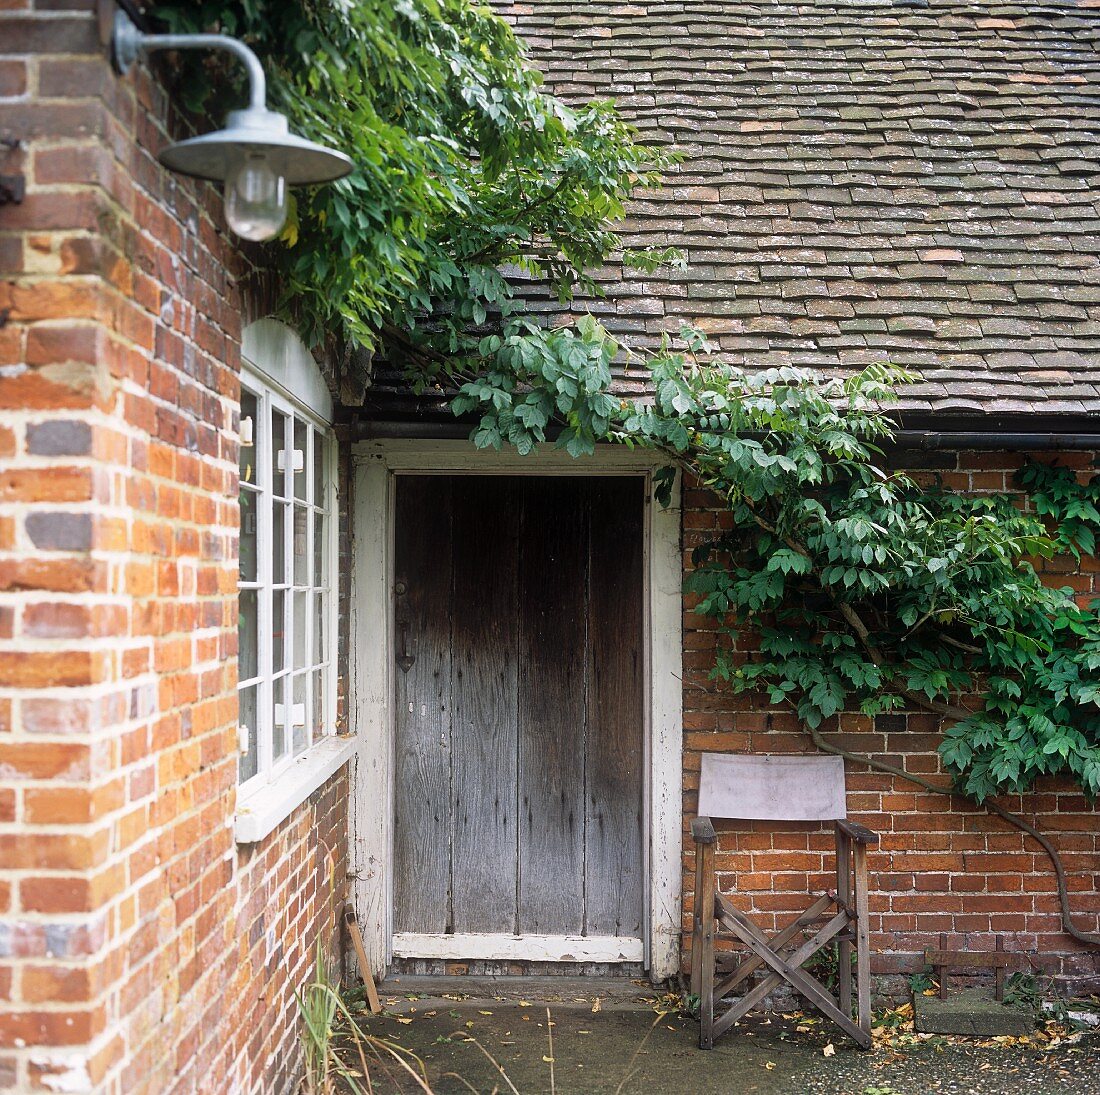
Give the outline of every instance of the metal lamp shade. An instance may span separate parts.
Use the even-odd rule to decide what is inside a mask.
[[[174,172],[211,181],[223,181],[244,155],[264,152],[274,173],[283,176],[290,186],[326,183],[347,175],[354,168],[351,159],[343,153],[291,134],[285,116],[272,111],[251,109],[230,112],[224,129],[179,142],[164,149],[158,157],[163,165]]]

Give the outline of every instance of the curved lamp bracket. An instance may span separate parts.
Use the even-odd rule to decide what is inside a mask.
[[[119,75],[125,75],[133,64],[142,54],[160,50],[203,49],[221,50],[233,54],[243,62],[248,73],[250,89],[250,110],[264,110],[266,105],[266,78],[261,64],[255,53],[241,41],[225,35],[203,34],[147,34],[139,30],[126,13],[120,10],[115,13],[111,45],[111,61]]]
[[[117,72],[124,75],[141,55],[160,50],[207,49],[231,53],[245,65],[249,81],[250,99],[248,109],[230,112],[225,128],[170,145],[158,154],[159,161],[171,170],[185,175],[223,182],[239,164],[242,154],[264,154],[276,175],[283,177],[287,185],[296,186],[329,182],[347,175],[355,165],[343,152],[307,140],[290,132],[286,116],[266,109],[266,78],[257,55],[239,40],[225,35],[207,34],[148,34],[141,31],[123,11],[115,12],[110,56]]]

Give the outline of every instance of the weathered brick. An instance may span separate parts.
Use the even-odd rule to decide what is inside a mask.
[[[93,516],[87,513],[38,512],[27,514],[25,523],[28,536],[37,549],[76,552],[89,550],[93,542]]]
[[[27,66],[23,60],[2,60],[0,64],[0,97],[5,98],[20,96],[27,90]]]
[[[83,456],[91,453],[93,433],[91,425],[87,421],[77,420],[54,419],[45,422],[29,423],[26,432],[28,453],[40,456]]]

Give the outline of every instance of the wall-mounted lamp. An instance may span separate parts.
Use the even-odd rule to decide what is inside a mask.
[[[243,62],[249,75],[250,101],[247,109],[229,112],[225,128],[168,146],[159,154],[160,163],[176,173],[223,183],[227,224],[239,236],[256,242],[273,238],[283,227],[287,210],[286,187],[329,182],[349,174],[354,164],[344,153],[290,134],[286,116],[266,109],[266,82],[263,69],[253,50],[230,36],[206,34],[148,34],[141,32],[124,12],[115,13],[111,46],[112,61],[119,74],[125,74],[139,55],[157,50],[214,49],[230,52]]]

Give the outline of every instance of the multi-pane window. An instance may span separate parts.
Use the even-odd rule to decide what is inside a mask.
[[[240,467],[239,672],[240,785],[266,782],[322,736],[334,731],[334,664],[332,644],[335,459],[333,437],[325,425],[279,393],[247,377],[242,381]]]

